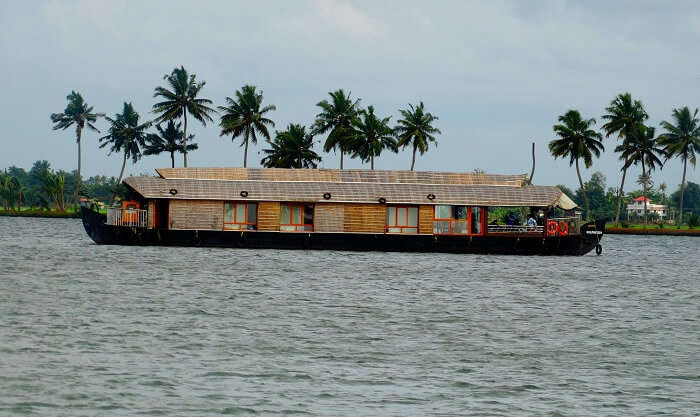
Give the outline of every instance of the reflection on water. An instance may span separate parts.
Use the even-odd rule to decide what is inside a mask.
[[[699,239],[688,237],[605,236],[603,255],[561,258],[460,255],[98,246],[87,238],[78,220],[0,218],[0,415],[168,415],[197,416],[226,414],[387,415],[649,415],[653,414],[690,415],[700,409]]]

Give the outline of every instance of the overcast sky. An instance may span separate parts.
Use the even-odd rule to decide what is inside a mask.
[[[627,91],[645,104],[652,126],[669,119],[673,107],[700,107],[700,1],[622,1],[385,1],[185,1],[55,0],[51,1],[0,1],[0,56],[2,60],[0,168],[12,165],[29,168],[35,160],[46,159],[56,168],[71,170],[78,166],[74,130],[51,131],[50,113],[63,111],[69,91],[78,90],[97,111],[113,115],[121,110],[123,101],[131,101],[143,119],[152,119],[153,90],[174,67],[182,65],[207,83],[201,94],[218,105],[247,82],[264,91],[265,103],[278,106],[271,116],[280,130],[290,123],[311,124],[319,109],[314,105],[333,90],[344,88],[383,115],[397,119],[398,109],[423,100],[427,110],[439,117],[439,144],[415,162],[418,170],[471,171],[478,168],[491,173],[525,173],[531,169],[530,142],[536,142],[537,160],[535,183],[577,185],[575,169],[549,155],[547,148],[557,117],[572,108],[598,120],[615,94]],[[189,166],[242,166],[242,149],[228,137],[220,137],[216,125],[188,124],[201,149],[189,155]],[[83,175],[118,175],[122,157],[98,148],[96,132],[83,134]],[[613,152],[617,139],[605,139],[606,152],[584,175],[602,170],[611,186],[619,185],[620,164]],[[666,182],[673,191],[681,181],[682,164],[674,159],[660,172],[653,173],[655,184]],[[375,162],[378,169],[409,169],[411,156],[408,150],[397,155],[383,155]],[[155,167],[169,166],[169,156],[163,155],[128,165],[127,174],[152,173]],[[322,167],[338,168],[338,154],[323,154]],[[259,166],[261,143],[249,149],[250,166]],[[688,180],[698,182],[700,170],[688,168]],[[346,161],[346,167],[361,168],[360,160]],[[105,130],[108,122],[98,121],[98,128]],[[635,179],[642,169],[635,168],[631,178]],[[631,181],[626,189],[640,188]]]

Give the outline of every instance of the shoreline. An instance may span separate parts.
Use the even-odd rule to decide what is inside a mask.
[[[632,228],[610,227],[609,226],[605,228],[605,234],[639,235],[655,235],[678,236],[700,236],[700,229],[697,228],[693,229],[677,229],[672,226],[661,229],[657,228],[647,228],[646,230],[639,228]]]
[[[43,211],[37,210],[15,211],[8,211],[0,210],[0,216],[7,217],[19,217],[42,218],[74,218],[79,219],[80,217],[79,213],[69,212]]]

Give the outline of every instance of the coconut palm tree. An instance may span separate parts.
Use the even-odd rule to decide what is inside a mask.
[[[390,117],[382,118],[378,118],[374,112],[374,107],[370,105],[366,110],[361,110],[358,117],[353,124],[356,130],[355,138],[351,146],[354,158],[359,156],[362,162],[371,162],[371,169],[374,170],[374,161],[375,157],[379,156],[384,149],[388,149],[394,152],[397,152],[396,140],[394,136],[393,130],[389,125]]]
[[[412,145],[413,149],[412,160],[410,171],[414,170],[416,151],[419,151],[422,156],[428,149],[430,141],[436,143],[436,139],[435,135],[442,133],[439,129],[432,126],[432,123],[438,120],[438,117],[424,111],[424,105],[422,100],[419,105],[414,107],[411,103],[407,110],[399,109],[402,118],[397,121],[398,125],[393,129],[398,140],[397,147],[405,147]]]
[[[272,147],[271,149],[264,149],[263,151],[267,156],[260,161],[261,165],[270,168],[274,167],[279,168],[317,168],[317,163],[321,161],[321,157],[313,151],[313,133],[306,133],[306,127],[298,124],[289,124],[286,130],[276,132],[274,141],[268,141]]]
[[[357,118],[358,110],[360,99],[353,101],[350,92],[346,94],[342,88],[336,91],[327,93],[331,96],[331,101],[323,100],[316,105],[322,109],[316,117],[312,132],[314,135],[323,134],[330,131],[323,147],[324,152],[339,149],[341,154],[340,163],[340,169],[343,169],[343,161],[344,153],[351,151],[350,146],[352,141],[355,137],[355,132],[353,124]]]
[[[263,98],[263,92],[256,92],[256,87],[251,85],[244,85],[241,89],[235,92],[236,100],[226,96],[227,106],[218,106],[223,113],[220,120],[221,131],[220,136],[231,134],[233,140],[241,135],[243,138],[242,146],[245,145],[243,166],[247,168],[247,155],[249,140],[256,145],[258,133],[269,140],[270,136],[267,126],[274,127],[275,123],[270,119],[264,117],[266,113],[276,110],[276,106],[272,105],[262,106]]]
[[[165,121],[183,118],[183,142],[184,150],[183,155],[184,163],[184,167],[187,167],[187,113],[206,126],[206,121],[213,122],[211,115],[217,112],[206,105],[213,104],[211,100],[197,97],[205,85],[206,81],[195,82],[196,74],[190,74],[182,67],[176,68],[168,75],[167,73],[164,77],[168,84],[170,89],[158,86],[155,89],[154,97],[161,97],[164,101],[154,104],[152,108],[152,112],[159,115],[155,120],[156,124]]]
[[[111,124],[107,134],[99,139],[101,143],[100,148],[111,146],[109,154],[116,152],[123,152],[123,162],[117,182],[117,187],[121,183],[127,159],[131,158],[134,164],[141,158],[141,148],[145,147],[147,134],[146,131],[153,123],[149,121],[139,125],[139,115],[134,109],[131,103],[124,102],[122,114],[115,114],[114,118],[106,118]],[[116,189],[113,195],[113,200],[116,193]]]
[[[630,134],[624,144],[620,145],[616,148],[616,152],[621,152],[621,159],[626,160],[626,165],[622,169],[626,169],[633,165],[641,164],[642,168],[641,180],[640,182],[643,186],[644,208],[644,227],[646,230],[648,224],[647,213],[647,191],[650,180],[650,172],[656,169],[657,165],[661,170],[663,163],[659,157],[665,157],[666,153],[659,145],[656,137],[654,128],[643,125],[638,125]]]
[[[78,149],[78,166],[74,189],[74,206],[77,211],[78,197],[78,193],[80,188],[81,176],[81,143],[82,131],[86,126],[93,131],[100,132],[93,124],[100,117],[104,117],[104,113],[93,113],[93,107],[88,105],[83,98],[78,92],[72,91],[67,97],[68,104],[62,113],[54,113],[50,115],[51,121],[54,123],[53,130],[64,130],[71,126],[75,125],[76,129],[76,138]]]
[[[579,163],[579,159],[583,159],[586,169],[592,165],[592,158],[594,154],[597,158],[604,149],[602,142],[602,135],[591,128],[595,123],[595,118],[583,119],[577,110],[570,110],[558,118],[559,124],[553,125],[553,131],[560,138],[551,141],[549,144],[549,150],[554,157],[570,158],[570,166],[575,163],[580,187],[584,200],[586,212],[586,218],[590,218],[590,212],[589,201],[585,190],[580,172]]]
[[[198,149],[198,145],[191,142],[185,146],[183,138],[184,134],[180,129],[181,123],[176,124],[171,119],[164,130],[160,124],[156,125],[157,134],[147,134],[143,155],[157,155],[164,152],[169,152],[171,157],[171,166],[175,168],[175,152],[185,153],[185,149],[191,151]],[[187,140],[192,141],[195,135],[190,134]]]
[[[623,144],[632,135],[633,131],[649,117],[645,110],[641,101],[637,100],[633,100],[630,93],[625,93],[617,95],[605,109],[607,113],[601,118],[607,122],[601,126],[607,137],[617,134],[618,138],[623,140]],[[629,165],[627,160],[623,160],[622,178],[620,187],[618,191],[615,224],[618,226],[621,207],[623,192],[627,169]],[[622,152],[622,148],[618,146],[615,152]]]
[[[681,186],[679,219],[677,227],[680,228],[682,222],[683,208],[683,198],[685,181],[688,161],[695,167],[697,159],[696,153],[700,153],[700,121],[697,116],[698,109],[692,114],[687,106],[680,109],[673,109],[672,115],[675,123],[670,123],[666,121],[662,121],[661,126],[667,131],[659,137],[659,143],[663,146],[668,158],[673,157],[678,157],[683,161],[684,165]]]
[[[40,191],[44,193],[48,198],[49,201],[53,201],[57,211],[65,211],[65,199],[64,195],[65,183],[65,177],[59,172],[55,172],[52,170],[43,171],[40,177]]]

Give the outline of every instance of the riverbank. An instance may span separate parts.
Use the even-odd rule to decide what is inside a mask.
[[[657,227],[650,227],[645,230],[642,228],[627,228],[606,226],[605,233],[608,234],[642,235],[658,235],[681,236],[700,236],[700,228],[689,229],[687,228],[677,229],[676,227],[672,226],[665,227],[661,229]]]
[[[79,214],[71,210],[67,210],[62,212],[49,210],[32,210],[10,211],[0,210],[0,216],[15,217],[24,217],[47,218],[80,218]]]

